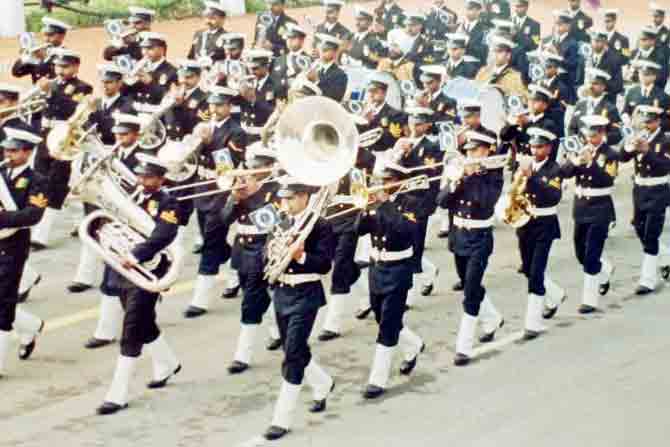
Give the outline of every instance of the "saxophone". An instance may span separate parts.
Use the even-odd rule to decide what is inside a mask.
[[[522,175],[520,171],[516,173],[509,194],[509,203],[504,212],[503,221],[514,228],[520,228],[527,224],[531,216],[528,211],[531,206],[531,202],[525,195],[528,179],[529,177]]]

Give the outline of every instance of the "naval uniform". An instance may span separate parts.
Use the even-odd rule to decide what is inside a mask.
[[[597,54],[594,52],[590,58],[586,61],[587,67],[599,69],[609,74],[611,78],[607,83],[606,96],[607,100],[615,104],[618,95],[624,92],[624,88],[623,73],[621,59],[615,50],[607,49],[601,54]]]
[[[389,31],[398,28],[403,28],[405,25],[406,16],[403,9],[396,3],[394,1],[392,5],[386,4],[382,7],[375,10],[377,14],[377,21],[381,23],[384,27],[384,34],[381,38],[385,39]]]
[[[120,56],[127,55],[133,60],[138,61],[142,59],[143,55],[139,40],[135,40],[119,47],[111,45],[104,48],[103,51],[103,58],[108,61],[113,61],[116,57]]]
[[[607,127],[607,145],[615,145],[621,142],[623,138],[621,130],[621,118],[616,105],[608,101],[604,94],[599,98],[589,97],[577,102],[568,130],[568,135],[579,135],[579,130],[581,123],[581,117],[588,115],[599,115],[608,119],[609,123]]]
[[[13,168],[6,166],[0,170],[1,180],[6,183],[9,196],[14,203],[16,210],[10,212],[8,204],[0,193],[3,209],[0,213],[0,229],[5,230],[16,228],[16,233],[0,239],[0,331],[11,332],[16,319],[19,287],[25,264],[29,256],[30,244],[30,227],[36,225],[40,220],[48,203],[48,181],[28,165],[23,167]]]
[[[168,139],[180,141],[186,136],[192,133],[196,125],[202,121],[201,116],[208,111],[207,94],[200,87],[197,87],[185,93],[184,101],[180,104],[175,104],[171,109],[167,111],[164,118],[167,132]]]
[[[295,52],[288,51],[273,60],[270,73],[273,83],[276,87],[276,91],[278,98],[286,98],[292,82],[303,70],[298,64],[299,58],[309,62],[308,66],[312,64],[312,58],[303,50]]]
[[[283,11],[281,15],[277,16],[272,15],[273,23],[265,31],[265,40],[269,42],[272,46],[272,51],[275,58],[279,56],[287,51],[287,45],[284,36],[286,29],[286,25],[289,23],[297,24],[297,21],[283,13]],[[258,43],[259,31],[261,24],[259,15],[255,24],[254,39],[254,46]],[[265,13],[269,14],[271,13],[267,12]]]
[[[385,50],[376,34],[370,31],[366,31],[362,33],[357,32],[352,35],[351,40],[351,47],[346,54],[347,64],[359,66],[375,70],[381,57],[385,55]]]
[[[318,79],[317,86],[321,89],[323,97],[327,97],[341,103],[347,90],[348,76],[336,63],[332,63],[325,67],[321,67],[318,71]]]
[[[476,59],[477,70],[479,69],[487,64],[489,49],[486,43],[485,38],[488,28],[486,24],[481,20],[478,20],[473,23],[464,21],[459,26],[459,31],[469,36],[465,50],[465,54]]]
[[[660,108],[664,111],[661,117],[663,130],[670,130],[670,117],[667,112],[670,111],[670,99],[661,88],[654,84],[648,87],[644,87],[639,84],[629,88],[625,94],[622,114],[632,117],[637,106],[644,105],[649,105]]]
[[[276,85],[272,77],[269,75],[259,81],[256,87],[256,100],[252,103],[243,99],[241,103],[241,125],[247,135],[247,143],[251,144],[261,139],[261,131],[274,111],[277,99],[281,94],[280,87]]]
[[[151,83],[145,84],[139,80],[127,89],[127,93],[131,95],[136,102],[152,105],[159,105],[167,93],[169,92],[172,85],[178,82],[177,69],[170,63],[163,59],[153,64],[149,64],[149,66],[146,70],[151,74]]]
[[[189,59],[197,60],[209,57],[214,62],[220,61],[226,58],[224,46],[224,36],[227,32],[224,28],[219,28],[214,30],[207,29],[196,31],[190,48],[188,54]]]
[[[479,69],[479,64],[477,63],[466,60],[465,57],[456,62],[449,58],[446,63],[447,75],[448,79],[454,79],[459,78],[471,79],[471,80],[475,78]]]
[[[638,237],[643,247],[645,254],[655,256],[659,255],[659,239],[662,233],[665,220],[666,209],[670,204],[670,187],[668,183],[670,172],[670,141],[660,128],[647,138],[650,149],[646,154],[635,152],[630,152],[625,149],[621,151],[621,161],[626,162],[634,159],[635,174],[633,192],[634,214],[633,223]]]
[[[115,120],[114,115],[118,113],[123,114],[136,114],[133,105],[132,98],[119,94],[111,98],[102,98],[97,101],[95,110],[90,114],[85,127],[89,128],[94,125],[96,126],[95,131],[103,144],[109,146],[114,145],[116,140],[115,136],[112,130],[115,125]]]
[[[381,138],[374,144],[368,148],[372,152],[382,152],[393,147],[395,143],[402,133],[402,127],[406,120],[403,112],[395,109],[385,102],[382,106],[372,110],[372,118],[368,125],[357,125],[358,129],[361,133],[372,129],[381,128],[383,132]]]

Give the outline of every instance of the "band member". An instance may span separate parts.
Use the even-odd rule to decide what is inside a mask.
[[[156,105],[160,104],[162,100],[170,89],[178,80],[176,68],[166,60],[167,48],[167,44],[165,36],[157,33],[149,32],[151,33],[143,33],[140,45],[143,53],[143,59],[139,64],[145,63],[138,76],[138,81],[128,87],[128,94],[133,95],[137,108],[137,103],[141,104]]]
[[[512,0],[511,5],[513,9],[513,13],[510,20],[513,22],[516,29],[517,43],[520,48],[527,52],[536,50],[540,44],[541,40],[541,28],[540,23],[527,15],[529,4],[529,0]]]
[[[232,267],[237,271],[243,295],[241,310],[240,332],[233,360],[228,368],[229,374],[239,374],[248,369],[251,363],[257,332],[263,318],[271,303],[267,280],[264,276],[264,257],[269,228],[262,224],[264,215],[276,214],[275,196],[278,186],[277,182],[265,180],[273,173],[267,172],[245,175],[237,180],[229,200],[220,212],[220,219],[227,226],[237,222],[237,231],[232,249]],[[247,152],[246,168],[251,170],[269,168],[276,162],[275,154],[270,150],[251,150],[251,145]],[[280,339],[279,334],[274,334],[274,340]]]
[[[495,148],[496,140],[484,134],[468,130],[464,148],[467,153],[467,159],[475,159],[473,164],[465,164],[463,177],[453,185],[449,185],[440,192],[437,201],[441,207],[448,208],[453,217],[453,225],[449,235],[449,248],[454,255],[458,275],[464,287],[463,313],[458,334],[454,364],[459,367],[468,364],[473,355],[473,345],[477,321],[481,324],[483,334],[479,340],[483,343],[492,341],[498,328],[504,324],[503,318],[494,306],[486,290],[481,284],[493,247],[493,220],[494,208],[500,196],[502,188],[502,179],[498,173],[482,170],[476,163],[477,158],[487,157]]]
[[[488,28],[484,21],[481,18],[483,7],[483,0],[466,0],[466,10],[463,22],[459,23],[458,32],[468,36],[466,51],[466,55],[473,57],[477,62],[478,69],[484,66],[487,62],[489,49],[485,40],[485,36]]]
[[[398,5],[397,0],[381,0],[381,3],[379,7],[375,8],[376,17],[374,30],[382,39],[386,38],[389,32],[395,29],[404,27],[406,17],[403,9]]]
[[[527,90],[524,84],[521,73],[511,66],[512,58],[512,52],[515,44],[508,39],[498,36],[494,36],[492,40],[492,50],[494,53],[494,65],[481,68],[475,79],[497,87],[507,96],[512,95],[519,96],[525,99],[527,95]]]
[[[527,50],[523,47],[516,45],[512,50],[512,56],[510,61],[510,65],[521,74],[523,82],[527,85],[530,81],[529,68],[529,63],[527,55]],[[520,40],[518,33],[512,21],[497,19],[493,21],[494,27],[492,36],[500,36],[512,42],[519,42]]]
[[[404,58],[414,63],[415,70],[414,75],[415,83],[418,83],[418,78],[420,73],[418,70],[421,65],[428,64],[433,64],[435,61],[433,51],[432,42],[428,40],[423,36],[424,31],[425,15],[414,13],[409,13],[406,19],[406,33],[413,41],[411,48]]]
[[[562,56],[548,52],[543,52],[542,56],[544,72],[544,77],[539,80],[538,84],[549,90],[552,94],[548,115],[552,120],[563,128],[565,125],[565,113],[568,106],[574,104],[574,90],[570,89],[559,74],[563,61]]]
[[[41,79],[37,85],[47,96],[47,107],[43,113],[42,130],[46,133],[58,122],[64,122],[72,116],[79,105],[93,90],[91,85],[79,79],[78,74],[81,60],[78,54],[70,50],[62,49],[55,54],[53,61],[56,76],[56,80]],[[32,249],[39,250],[46,248],[50,239],[51,228],[62,207],[69,190],[68,184],[70,175],[69,163],[64,163],[50,158],[45,144],[39,148],[34,161],[34,168],[41,173],[48,176],[49,182],[49,207],[45,210],[44,215],[32,234]]]
[[[346,92],[347,84],[348,80],[347,75],[337,63],[337,55],[342,42],[336,38],[326,34],[316,34],[315,36],[319,41],[318,47],[319,53],[319,57],[318,62],[307,72],[307,79],[317,85],[321,90],[323,96],[330,98],[338,102],[342,101]]]
[[[626,79],[632,82],[638,82],[639,77],[636,68],[636,61],[640,59],[644,59],[652,61],[661,67],[656,83],[660,89],[664,89],[669,72],[668,63],[668,58],[666,48],[657,45],[657,31],[653,28],[648,26],[641,29],[638,41],[638,46],[631,54],[629,69],[625,75]]]
[[[132,99],[126,95],[122,95],[124,86],[123,77],[123,72],[116,65],[110,64],[102,64],[97,66],[98,70],[98,75],[101,82],[101,86],[102,96],[95,109],[89,116],[86,127],[96,126],[95,131],[103,144],[109,146],[114,145],[115,141],[115,137],[112,129],[116,123],[114,117],[115,113],[131,114],[135,113]]]
[[[361,268],[355,260],[358,241],[358,235],[355,227],[356,213],[352,211],[354,205],[349,203],[340,203],[329,207],[326,211],[326,218],[332,226],[335,242],[330,294],[327,311],[322,330],[318,337],[319,341],[328,341],[339,337],[341,330],[341,319],[343,311],[343,306],[351,291],[351,287],[358,281],[361,275]],[[358,151],[355,169],[339,180],[336,198],[341,197],[352,198],[352,185],[358,184],[362,186],[367,186],[367,180],[374,170],[377,161],[375,156],[367,149],[360,147]],[[371,310],[367,296],[364,301],[361,299],[360,307],[356,315],[357,319],[365,319]]]
[[[611,78],[609,74],[601,70],[593,68],[587,70],[587,77],[591,83],[587,87],[588,97],[579,101],[576,105],[568,131],[568,135],[578,135],[582,124],[580,120],[582,117],[590,115],[599,115],[604,117],[608,120],[607,145],[617,145],[622,140],[621,127],[621,119],[616,105],[610,102],[606,98],[606,94],[607,84]]]
[[[665,130],[670,129],[670,118],[667,113],[670,108],[670,98],[655,83],[661,67],[657,64],[651,61],[638,59],[635,63],[639,74],[639,84],[632,86],[628,89],[624,98],[624,103],[622,111],[622,121],[625,123],[633,123],[633,119],[634,113],[637,107],[643,105],[649,105],[660,108],[664,111],[662,115],[662,126]]]
[[[425,35],[432,41],[436,41],[443,40],[446,35],[456,30],[458,22],[458,14],[453,10],[449,8],[444,0],[434,0],[429,13],[427,14],[425,24]]]
[[[377,34],[372,31],[373,14],[366,10],[356,6],[355,12],[356,26],[356,31],[352,36],[350,46],[346,53],[346,64],[351,65],[360,66],[371,69],[375,69],[385,50],[379,40]]]
[[[442,91],[443,81],[446,75],[446,71],[443,66],[437,65],[425,65],[420,68],[421,74],[420,81],[426,94],[418,100],[419,106],[430,108],[433,112],[431,119],[432,122],[448,121],[452,122],[456,119],[457,109],[457,101],[449,97]],[[432,133],[437,133],[437,129],[432,129]]]
[[[616,104],[617,96],[624,91],[623,73],[621,59],[618,54],[607,46],[608,36],[607,31],[593,31],[591,40],[592,52],[591,56],[586,62],[587,68],[596,68],[608,73],[611,77],[607,85],[607,94],[606,99],[611,103]]]
[[[416,201],[414,208],[415,220],[416,220],[413,249],[414,265],[413,287],[410,291],[407,304],[410,308],[419,300],[418,295],[427,296],[432,293],[439,270],[424,253],[428,227],[428,220],[436,211],[436,198],[439,191],[439,182],[433,182],[424,190],[418,190],[412,193]],[[419,172],[431,177],[440,175],[441,169],[438,165],[442,161],[443,154],[437,141],[431,140],[428,136],[433,120],[433,112],[430,108],[415,107],[404,109],[408,116],[409,138],[397,140],[395,148],[401,152],[398,164],[403,167],[411,169],[419,167],[424,169]]]
[[[582,11],[581,6],[581,0],[568,0],[569,8],[567,11],[571,16],[572,20],[570,32],[575,39],[579,42],[583,42],[587,43],[590,42],[589,30],[593,25],[593,19]]]
[[[391,73],[398,81],[414,81],[414,76],[415,64],[406,57],[413,45],[413,39],[408,35],[404,29],[396,29],[388,33],[388,55],[380,60],[377,70]]]
[[[6,230],[16,229],[16,231],[0,240],[2,251],[0,258],[0,270],[2,274],[0,301],[0,378],[3,374],[6,356],[9,348],[11,331],[15,330],[20,339],[19,359],[27,360],[35,349],[37,337],[44,327],[44,321],[17,306],[19,287],[24,268],[29,256],[30,227],[38,223],[48,203],[46,180],[30,167],[30,160],[34,147],[43,140],[37,135],[29,131],[5,127],[4,132],[6,136],[1,145],[3,149],[6,163],[1,169],[0,186],[0,200],[2,207],[0,214],[0,227]]]
[[[87,349],[95,349],[106,346],[114,342],[122,331],[123,309],[120,298],[121,292],[117,279],[118,276],[109,266],[105,266],[102,280],[98,322],[93,336],[87,340],[84,346]],[[140,163],[137,154],[141,152],[138,143],[142,120],[133,114],[116,113],[113,117],[115,124],[112,130],[115,136],[116,143],[113,147],[113,157],[122,163],[131,173]],[[72,286],[77,286],[75,292],[86,290],[83,286],[91,286],[95,280],[97,269],[98,257],[90,247],[82,245],[78,270]],[[89,213],[96,209],[96,204],[85,203],[85,213]],[[127,185],[120,185],[130,194],[134,185]]]
[[[560,239],[561,235],[557,209],[562,193],[562,179],[559,165],[551,157],[558,136],[542,127],[530,127],[527,132],[531,138],[529,142],[532,154],[532,160],[521,162],[516,175],[523,177],[526,186],[520,193],[526,197],[530,204],[528,210],[530,221],[516,230],[522,262],[522,270],[528,281],[528,301],[525,322],[525,329],[523,339],[528,340],[535,338],[546,329],[542,322],[542,316],[546,319],[552,318],[566,297],[565,291],[552,281],[546,272],[551,248],[554,240]]]
[[[129,9],[130,14],[128,18],[131,28],[123,33],[121,45],[111,45],[104,48],[103,53],[104,60],[110,61],[114,60],[117,56],[126,55],[130,56],[133,60],[138,61],[143,57],[141,48],[139,45],[138,34],[151,31],[151,26],[156,12],[153,10],[134,6],[130,6]]]
[[[571,88],[573,92],[572,96],[575,97],[576,88],[581,82],[580,64],[579,47],[576,39],[570,32],[572,22],[572,18],[571,14],[563,10],[555,10],[553,13],[555,19],[553,33],[542,41],[542,50],[550,52],[559,55],[562,59],[562,68],[564,72],[561,77],[567,86]]]
[[[156,306],[161,294],[144,290],[115,272],[121,293],[120,298],[125,312],[120,353],[111,385],[102,405],[97,408],[98,415],[107,415],[115,413],[128,406],[129,385],[139,358],[145,345],[151,357],[153,366],[153,380],[146,385],[151,390],[165,387],[169,379],[181,371],[181,365],[157,325]],[[166,256],[159,254],[174,241],[178,232],[178,206],[176,200],[162,189],[166,170],[156,159],[152,157],[138,165],[134,171],[143,190],[136,199],[138,205],[151,216],[156,225],[150,236],[144,241],[134,246],[122,261],[123,268],[130,270],[158,255],[161,259],[160,264],[152,271],[158,276],[164,274],[168,268]]]
[[[657,34],[657,45],[664,48],[670,43],[668,39],[670,35],[670,29],[664,24],[666,16],[666,10],[662,7],[656,3],[650,3],[649,8],[652,15],[652,27],[656,30]]]
[[[412,286],[412,277],[415,266],[412,247],[416,230],[416,218],[414,212],[414,198],[405,194],[395,195],[399,187],[398,182],[404,178],[402,168],[389,163],[380,175],[385,188],[374,196],[375,207],[360,214],[357,223],[358,235],[370,234],[372,242],[370,257],[369,278],[370,303],[379,327],[374,357],[367,386],[363,392],[364,399],[374,399],[384,394],[388,386],[394,354],[399,344],[403,355],[403,361],[400,367],[401,375],[410,375],[416,366],[419,354],[426,348],[423,340],[403,323],[408,292]]]
[[[315,33],[328,35],[337,38],[341,43],[340,49],[346,48],[351,38],[351,31],[346,27],[340,23],[339,18],[341,9],[344,5],[344,1],[340,0],[324,0],[325,12],[325,17],[324,22],[320,23],[315,29]],[[317,42],[316,39],[313,44],[313,48],[316,48]],[[317,52],[312,55],[317,58]]]
[[[272,23],[268,28],[261,23],[261,15],[259,15],[255,26],[255,30],[253,47],[260,47],[273,52],[273,56],[277,57],[284,53],[287,49],[284,34],[288,23],[297,23],[294,19],[285,14],[285,0],[265,0],[270,8],[265,14],[269,14],[272,19]]]
[[[448,41],[448,59],[446,65],[446,75],[448,79],[453,79],[461,77],[467,79],[474,79],[477,74],[479,66],[478,61],[472,59],[472,57],[465,54],[468,40],[468,36],[464,34],[455,33],[447,35]]]
[[[304,48],[305,39],[307,34],[305,30],[298,25],[289,22],[285,35],[287,43],[287,51],[272,62],[271,76],[274,84],[278,88],[277,92],[280,98],[287,98],[291,85],[298,75],[310,67],[312,63],[312,59],[306,52]]]
[[[372,152],[383,152],[393,147],[398,138],[402,136],[402,126],[404,121],[404,117],[402,112],[391,107],[386,100],[389,84],[389,79],[374,74],[369,81],[367,88],[366,99],[366,105],[361,116],[367,120],[368,124],[363,126],[358,126],[360,133],[381,127],[383,131],[382,137],[368,148]]]
[[[13,111],[8,111],[19,105],[19,99],[23,89],[15,85],[0,82],[0,141],[5,140],[4,128],[10,128],[22,130],[33,130],[40,125],[37,122],[34,127],[31,122],[26,122]]]
[[[54,50],[63,48],[63,43],[67,33],[71,28],[71,26],[61,21],[48,17],[43,17],[42,22],[43,26],[42,30],[42,34],[45,44],[31,50],[31,54],[23,56],[15,62],[12,68],[12,75],[19,78],[30,75],[33,83],[43,78],[55,78],[55,72],[51,55]]]
[[[613,269],[610,263],[603,258],[603,252],[610,225],[616,219],[612,196],[612,188],[618,172],[619,155],[607,144],[607,129],[610,121],[602,115],[586,115],[579,117],[582,124],[581,132],[587,140],[579,154],[569,157],[567,162],[561,168],[563,178],[575,178],[576,184],[573,215],[575,221],[574,244],[577,260],[583,266],[584,280],[582,303],[578,309],[581,314],[593,313],[598,307],[599,296],[609,292],[609,278]]]
[[[626,162],[634,159],[635,175],[633,192],[634,212],[633,223],[638,237],[643,247],[643,257],[639,284],[635,291],[637,295],[647,295],[656,289],[658,278],[659,240],[663,230],[666,210],[670,202],[670,187],[667,180],[670,173],[670,143],[661,128],[661,118],[665,110],[658,107],[647,105],[639,105],[636,109],[636,116],[644,124],[644,130],[635,136],[626,144],[621,152],[621,161]]]
[[[226,57],[224,46],[226,30],[224,28],[226,16],[225,6],[217,1],[205,1],[205,8],[203,12],[207,28],[202,30],[196,31],[191,47],[188,54],[188,58],[196,60],[203,66],[211,66],[214,62],[222,60]]]
[[[269,440],[276,440],[286,435],[291,427],[294,413],[302,386],[303,380],[312,388],[313,402],[309,409],[313,414],[326,411],[327,399],[335,387],[334,379],[328,375],[312,356],[308,342],[319,308],[326,304],[325,295],[321,278],[330,271],[335,248],[335,243],[331,227],[323,218],[319,218],[310,233],[294,253],[285,273],[280,276],[273,297],[285,357],[282,363],[282,384],[275,407],[271,426],[266,430],[264,437]],[[315,192],[314,188],[289,179],[282,186],[278,193],[281,200],[281,207],[288,215],[289,225],[303,213],[312,212],[308,207],[310,194]]]
[[[608,38],[608,48],[612,49],[617,52],[621,59],[621,65],[624,66],[628,64],[631,55],[630,48],[630,41],[628,37],[616,30],[617,20],[619,13],[618,9],[608,9],[604,11],[604,23]]]
[[[224,87],[217,87],[210,92],[208,99],[211,123],[208,127],[211,131],[204,139],[199,161],[199,180],[210,180],[218,178],[217,169],[230,164],[237,167],[244,159],[244,153],[247,142],[247,136],[238,123],[231,117],[234,98],[237,96],[237,91]],[[221,267],[230,257],[230,247],[227,242],[228,227],[221,224],[217,214],[216,201],[210,197],[194,199],[198,222],[203,238],[203,243],[193,299],[184,312],[184,318],[194,318],[207,314],[216,283],[216,277]],[[203,192],[208,190],[217,189],[214,185],[203,188]]]
[[[203,113],[207,111],[208,107],[207,100],[207,95],[200,87],[202,68],[198,61],[184,60],[179,64],[178,73],[178,84],[174,85],[171,94],[174,98],[175,104],[165,114],[165,122],[168,138],[172,140],[180,140],[187,135],[191,134],[196,126],[202,119]]]
[[[275,84],[273,79],[270,75],[270,68],[272,52],[260,49],[262,50],[249,50],[245,53],[246,65],[253,75],[253,79],[240,89],[240,94],[242,98],[241,109],[242,113],[241,120],[242,127],[247,134],[249,144],[260,140],[262,128],[268,120],[275,108],[277,99],[281,94],[279,86]]]

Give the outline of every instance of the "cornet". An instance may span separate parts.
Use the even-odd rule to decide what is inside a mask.
[[[146,57],[135,63],[132,58],[128,57],[123,59],[119,58],[117,61],[117,63],[122,70],[126,73],[125,80],[126,84],[133,85],[137,82],[141,74],[146,72],[148,67],[151,63],[150,59],[146,58]]]
[[[128,25],[124,20],[115,19],[113,20],[108,20],[104,22],[104,27],[111,45],[117,48],[121,48],[124,44],[126,39],[137,34],[136,30]]]
[[[444,162],[445,166],[443,172],[443,177],[447,180],[453,182],[460,181],[465,175],[465,168],[469,166],[476,167],[475,175],[482,174],[489,170],[500,169],[505,167],[509,160],[509,154],[501,154],[478,158],[467,157],[459,155],[451,158]]]
[[[268,31],[274,22],[273,16],[270,12],[266,11],[259,14],[258,17],[258,21],[256,37],[254,44],[254,47],[262,47],[267,39]]]

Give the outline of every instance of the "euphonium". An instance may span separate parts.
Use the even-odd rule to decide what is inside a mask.
[[[84,125],[94,109],[94,102],[89,100],[85,100],[79,104],[74,113],[65,123],[56,123],[47,136],[46,144],[51,157],[58,160],[71,161],[81,153],[80,146],[89,131],[84,130]]]
[[[113,168],[113,158],[111,154],[96,164],[96,169],[88,174],[79,185],[82,200],[102,207],[86,217],[79,227],[79,238],[92,249],[113,269],[135,285],[148,291],[158,293],[167,289],[177,280],[183,257],[182,248],[174,244],[165,249],[154,258],[132,269],[127,269],[122,266],[122,260],[131,257],[131,251],[136,245],[145,241],[152,233],[156,225],[152,217],[135,203],[132,199],[114,179]],[[167,271],[159,277],[153,271],[162,262],[168,262]]]
[[[531,205],[530,201],[525,195],[528,179],[527,177],[521,174],[522,173],[517,171],[509,193],[509,203],[504,212],[503,221],[514,228],[520,228],[527,224],[531,217],[528,211]]]

